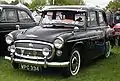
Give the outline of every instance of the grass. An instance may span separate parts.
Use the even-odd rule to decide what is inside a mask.
[[[20,70],[16,70],[12,68],[11,63],[7,61],[2,58],[0,58],[0,81],[120,81],[120,47],[115,47],[112,51],[112,53],[110,57],[111,58],[105,59],[100,59],[95,62],[93,62],[86,66],[82,67],[78,75],[69,77],[70,78],[65,78],[60,75],[59,71],[55,72],[54,73],[54,69],[47,72],[32,72]]]

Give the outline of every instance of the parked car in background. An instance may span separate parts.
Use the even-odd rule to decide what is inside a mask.
[[[42,9],[42,14],[41,19],[40,26],[35,27],[28,29],[19,31],[15,31],[10,33],[6,36],[6,41],[10,46],[8,47],[10,52],[11,52],[11,57],[5,57],[5,59],[11,60],[13,68],[17,69],[20,68],[28,70],[38,71],[41,69],[51,67],[60,67],[62,70],[63,74],[67,75],[68,76],[73,75],[77,75],[80,69],[81,65],[81,63],[85,63],[100,56],[107,58],[110,56],[111,45],[110,44],[110,38],[112,35],[112,29],[108,26],[106,16],[104,11],[103,10],[96,7],[78,6],[46,6],[46,7]],[[17,33],[17,35],[14,34]]]
[[[6,46],[7,48],[7,46],[5,42],[5,35],[14,30],[21,29],[25,29],[36,26],[37,25],[38,25],[35,21],[33,17],[31,15],[31,11],[30,13],[29,9],[26,8],[13,5],[0,5],[0,40],[1,38],[0,45],[0,56],[2,55],[6,55],[7,53]]]
[[[115,45],[119,45],[120,47],[120,10],[119,10],[115,12],[109,12],[109,14],[107,14],[108,23],[111,28],[113,28],[114,32],[113,33],[114,37],[113,38],[113,44]]]

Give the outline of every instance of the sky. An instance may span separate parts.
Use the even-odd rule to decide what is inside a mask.
[[[107,4],[112,0],[84,0],[86,4],[91,5],[97,5],[103,8],[106,6],[107,6]]]
[[[108,1],[112,1],[110,0],[84,0],[86,4],[91,5],[97,5],[103,8],[110,2]],[[32,1],[30,0],[25,0],[25,1],[30,3]],[[4,0],[7,1],[13,1],[11,0]]]

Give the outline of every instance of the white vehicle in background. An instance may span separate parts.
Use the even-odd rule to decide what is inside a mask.
[[[32,14],[33,17],[36,22],[39,23],[41,16],[38,12],[37,14],[37,11],[33,11]]]

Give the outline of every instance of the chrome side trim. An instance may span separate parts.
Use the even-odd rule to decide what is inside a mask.
[[[95,39],[96,38],[97,39],[101,37],[98,36],[92,36],[94,37],[83,38],[74,40],[70,40],[66,42],[73,42],[85,40],[90,39]]]
[[[47,63],[39,61],[34,61],[21,59],[14,59],[13,61],[17,63],[26,64],[36,65],[41,66],[46,66],[44,65],[51,67],[67,67],[69,64],[69,62],[45,62]]]
[[[15,53],[16,56],[24,58],[33,59],[45,59],[43,57],[31,56],[27,56],[20,54]]]
[[[30,48],[18,47],[15,48],[20,49],[27,50],[38,51],[42,51],[42,49],[38,49]]]

